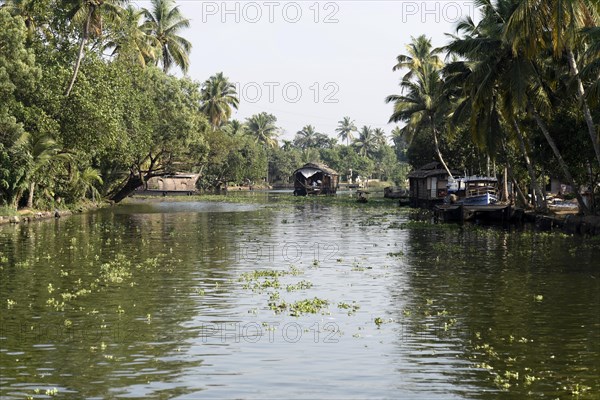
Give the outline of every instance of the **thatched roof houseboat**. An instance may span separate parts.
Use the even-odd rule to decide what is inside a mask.
[[[310,194],[335,194],[339,184],[339,175],[336,171],[321,163],[308,163],[295,171],[292,176],[294,183],[294,195],[304,196]]]

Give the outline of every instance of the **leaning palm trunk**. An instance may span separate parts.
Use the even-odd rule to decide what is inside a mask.
[[[443,158],[440,150],[439,145],[437,133],[437,129],[432,117],[430,117],[430,120],[432,128],[434,143],[436,153],[440,162],[448,174],[449,178],[449,180],[452,180],[453,176]]]
[[[70,96],[72,90],[75,82],[84,56],[85,50],[85,46],[87,42],[89,36],[89,32],[90,24],[94,10],[94,6],[90,6],[87,17],[86,18],[78,52],[78,55],[71,80],[65,94],[66,97]]]
[[[544,211],[546,210],[546,203],[543,199],[543,196],[540,188],[538,184],[536,174],[528,154],[525,144],[524,138],[517,121],[513,118],[512,120],[514,129],[517,134],[519,141],[519,145],[524,158],[527,169],[530,177],[532,189],[534,194],[536,207]]]
[[[575,193],[579,206],[581,212],[586,215],[590,215],[590,211],[585,204],[579,191],[579,187],[576,183],[569,170],[559,150],[549,132],[544,122],[530,103],[529,107],[536,122],[554,153],[555,157],[556,157],[566,179],[573,189]]]
[[[572,75],[576,80],[577,92],[578,98],[582,106],[584,118],[586,122],[598,164],[600,167],[600,146],[596,130],[589,106],[586,99],[584,87],[581,79],[573,51],[569,48],[567,51],[567,57]]]

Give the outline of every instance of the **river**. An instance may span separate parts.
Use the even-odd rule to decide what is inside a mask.
[[[413,211],[393,207],[350,207],[307,198],[284,202],[207,202],[179,200],[175,201],[141,201],[52,221],[0,227],[0,398],[27,398],[241,398],[264,399],[299,398],[489,399],[556,398],[600,399],[600,240],[591,238],[473,226],[437,225],[415,220]]]

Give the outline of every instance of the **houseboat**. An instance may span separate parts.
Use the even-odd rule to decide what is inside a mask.
[[[447,192],[446,203],[467,205],[474,206],[492,205],[497,203],[499,198],[498,193],[498,183],[497,179],[493,177],[469,176],[450,179],[447,186]]]
[[[321,163],[316,163],[308,163],[295,171],[292,176],[294,181],[294,195],[297,196],[315,195],[322,194],[335,194],[339,184],[339,175],[336,171]]]

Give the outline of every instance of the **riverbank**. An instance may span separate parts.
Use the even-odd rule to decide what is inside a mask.
[[[112,203],[104,202],[100,203],[90,202],[85,202],[72,205],[64,208],[51,210],[26,209],[20,209],[16,211],[8,209],[3,209],[0,218],[0,225],[7,224],[17,224],[49,219],[65,217],[73,214],[86,212],[110,206]]]

